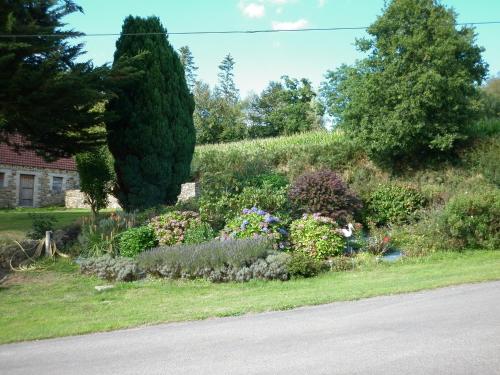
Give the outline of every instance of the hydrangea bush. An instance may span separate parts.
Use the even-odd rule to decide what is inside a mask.
[[[174,211],[152,218],[149,223],[149,227],[153,229],[160,245],[164,245],[171,246],[177,244],[183,243],[185,238],[185,232],[190,228],[201,224],[201,220],[198,213],[191,211]]]
[[[317,213],[312,215],[304,214],[302,218],[292,222],[290,231],[291,241],[294,249],[317,259],[326,259],[330,257],[336,256],[341,254],[345,246],[345,240],[339,232],[339,228],[337,224],[332,218],[326,217]]]
[[[233,238],[248,238],[261,236],[265,236],[272,239],[278,248],[285,249],[288,245],[288,233],[281,223],[280,219],[263,210],[253,206],[252,209],[244,208],[241,215],[229,221],[222,233],[222,239]]]

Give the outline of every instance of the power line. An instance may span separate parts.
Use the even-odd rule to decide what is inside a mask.
[[[349,30],[366,30],[368,26],[355,26],[353,27],[337,27],[315,28],[291,29],[267,29],[245,30],[234,30],[212,31],[196,31],[174,32],[167,32],[163,33],[159,32],[143,33],[86,33],[79,34],[74,36],[78,38],[89,37],[125,36],[138,36],[161,35],[165,34],[170,35],[199,35],[234,34],[253,34],[272,33],[295,32],[321,32]],[[68,36],[60,33],[58,34],[0,34],[0,38],[37,38],[41,37],[64,38]],[[456,26],[474,26],[483,25],[500,24],[500,21],[484,21],[480,22],[468,22],[456,23]]]

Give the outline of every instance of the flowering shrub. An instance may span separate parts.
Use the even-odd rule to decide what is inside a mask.
[[[319,213],[323,216],[329,217],[338,221],[345,222],[349,216],[351,216],[361,209],[361,202],[355,194],[349,190],[347,186],[336,173],[328,170],[323,170],[316,172],[308,173],[304,174],[297,179],[289,190],[289,197],[294,206],[300,211],[307,213]]]
[[[201,220],[198,213],[190,211],[174,211],[152,218],[149,223],[149,227],[153,229],[160,245],[165,245],[170,246],[184,242],[185,232],[188,228],[200,224]]]
[[[291,225],[291,240],[293,248],[298,251],[305,253],[312,257],[319,259],[324,259],[341,254],[346,242],[340,233],[337,223],[333,219],[316,214],[311,215],[305,214],[302,219],[293,221]]]
[[[415,212],[423,206],[425,201],[423,195],[417,190],[411,187],[392,184],[381,185],[370,195],[367,206],[368,214],[368,219],[375,224],[380,225],[391,223],[392,224],[402,224],[410,221]]]
[[[274,240],[278,245],[276,246],[283,250],[287,245],[288,232],[280,225],[280,219],[263,210],[253,207],[250,209],[243,209],[242,214],[229,222],[222,233],[222,238],[249,238],[263,235]]]
[[[289,212],[287,192],[287,187],[280,187],[276,188],[270,185],[265,185],[258,187],[249,186],[244,188],[239,194],[230,193],[226,193],[216,196],[205,195],[201,200],[200,211],[202,219],[210,223],[216,228],[222,229],[225,223],[230,220],[239,215],[245,207],[257,206],[269,212],[280,213]]]
[[[138,264],[141,269],[150,274],[171,279],[184,278],[190,279],[199,278],[204,278],[214,282],[238,281],[243,282],[252,279],[277,280],[287,280],[289,276],[287,266],[291,256],[283,252],[274,252],[268,239],[263,237],[243,239],[231,239],[223,241],[217,239],[199,244],[191,245],[183,244],[170,247],[160,247],[140,254],[138,258]]]

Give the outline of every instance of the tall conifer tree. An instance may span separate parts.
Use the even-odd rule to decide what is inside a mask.
[[[116,114],[116,119],[107,122],[108,144],[114,157],[117,182],[117,196],[122,206],[127,210],[142,209],[158,205],[175,203],[181,185],[189,176],[191,159],[194,151],[195,133],[192,116],[194,108],[194,102],[186,84],[184,70],[177,54],[168,41],[166,32],[157,17],[142,18],[129,16],[124,20],[121,37],[117,40],[113,66],[120,66],[123,60],[129,61],[135,68],[143,70],[143,78],[132,85],[125,86],[108,105],[108,110]],[[144,35],[144,33],[156,33],[153,35]],[[124,35],[139,33],[142,35]]]

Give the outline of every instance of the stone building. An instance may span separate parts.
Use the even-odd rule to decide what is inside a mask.
[[[5,208],[21,206],[26,207],[37,207],[57,205],[64,205],[65,190],[79,188],[79,178],[74,160],[70,158],[64,158],[51,162],[47,162],[31,150],[24,150],[17,152],[11,147],[1,142],[0,147],[0,207]],[[21,137],[13,136],[10,141],[17,144],[23,144]]]

